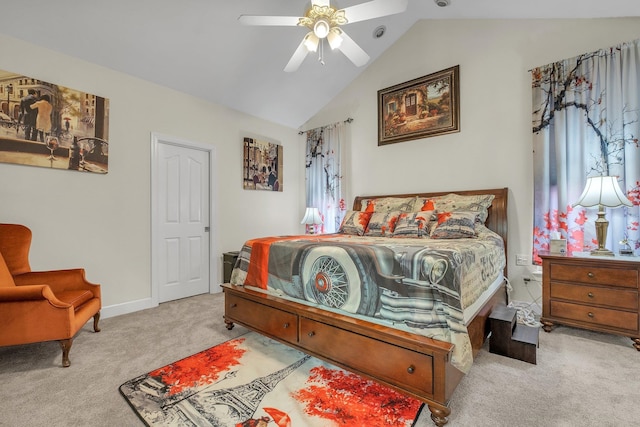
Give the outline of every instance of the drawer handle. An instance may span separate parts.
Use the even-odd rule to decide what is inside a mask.
[[[594,294],[591,292],[589,292],[588,295],[589,298],[594,298]]]
[[[594,316],[595,315],[591,312],[588,312],[588,317],[593,318]]]
[[[235,308],[238,306],[236,305],[238,304],[234,303],[230,305],[231,308]]]
[[[315,332],[314,331],[310,331],[308,334],[309,337],[313,337],[315,334]]]
[[[283,324],[283,328],[285,328],[285,329],[289,327],[289,323],[287,322]]]
[[[412,365],[411,365],[407,368],[407,372],[410,374],[413,374],[415,371],[415,367]]]
[[[595,276],[595,274],[591,272],[588,272],[587,275],[589,278],[594,278]]]

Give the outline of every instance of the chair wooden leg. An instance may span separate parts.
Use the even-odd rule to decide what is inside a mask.
[[[100,329],[98,325],[100,318],[100,313],[99,311],[94,315],[93,319],[94,319],[93,323],[93,327],[95,332],[100,332],[101,329]]]
[[[72,345],[73,339],[66,339],[64,340],[60,340],[59,342],[62,349],[62,363],[63,367],[70,367],[69,352],[70,350]]]

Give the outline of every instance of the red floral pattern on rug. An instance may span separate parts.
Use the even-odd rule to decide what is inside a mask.
[[[210,384],[218,380],[220,374],[229,371],[232,366],[236,366],[240,364],[239,360],[246,351],[237,347],[244,341],[244,338],[229,341],[158,369],[149,373],[150,376],[157,377],[165,384],[169,386],[169,396],[182,392],[183,390]]]
[[[416,400],[403,395],[385,386],[345,371],[329,369],[323,366],[312,368],[308,382],[309,386],[292,394],[293,398],[306,405],[306,413],[310,415],[333,421],[336,425],[363,426],[379,425],[392,426],[405,426],[408,420],[413,420],[422,403]]]

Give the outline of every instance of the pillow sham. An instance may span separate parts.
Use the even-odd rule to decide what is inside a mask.
[[[397,211],[410,212],[415,202],[416,197],[382,197],[384,198],[366,199],[361,200],[361,211],[374,212],[388,212]]]
[[[339,232],[344,234],[351,235],[356,235],[360,236],[364,235],[364,233],[368,224],[372,214],[371,212],[351,211],[347,211],[344,217],[340,227]]]
[[[455,211],[451,212],[437,212],[437,221],[431,232],[431,238],[438,239],[451,239],[470,238],[476,236],[475,226],[476,222],[477,212],[469,211]]]
[[[433,218],[434,211],[422,211],[420,212],[400,213],[393,233],[393,237],[429,237],[429,225]]]
[[[427,211],[433,211],[438,210],[434,199],[430,198],[419,198],[417,197],[414,202],[413,206],[411,210],[412,212]]]
[[[392,236],[396,224],[401,211],[392,211],[390,212],[373,212],[367,226],[365,233],[366,236],[379,237],[388,237]]]
[[[478,220],[483,223],[485,222],[488,216],[488,209],[496,195],[489,194],[485,195],[461,195],[452,193],[442,196],[436,196],[432,197],[438,211],[442,212],[465,211],[472,211],[477,213]]]

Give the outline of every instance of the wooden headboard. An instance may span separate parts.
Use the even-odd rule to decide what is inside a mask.
[[[508,229],[507,214],[508,188],[500,188],[498,189],[474,190],[437,192],[425,193],[396,194],[388,195],[362,196],[356,197],[354,201],[353,210],[361,210],[362,199],[369,199],[385,197],[411,197],[416,196],[425,198],[444,195],[454,193],[461,195],[476,195],[493,194],[495,197],[488,211],[488,217],[485,223],[486,226],[501,236],[504,242],[505,254],[507,254],[507,233]]]

